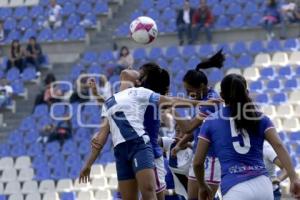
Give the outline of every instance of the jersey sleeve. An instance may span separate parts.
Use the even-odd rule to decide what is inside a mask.
[[[261,129],[263,130],[261,130],[264,134],[270,129],[275,128],[275,127],[273,123],[270,118],[264,115],[261,120]]]
[[[141,89],[137,90],[137,96],[140,103],[149,103],[158,104],[158,103],[160,99],[160,94],[154,92],[148,89],[144,88],[139,88]]]
[[[273,163],[274,163],[275,159],[277,158],[277,154],[276,153],[272,147],[272,146],[265,142],[263,148],[263,155],[264,159],[269,161]]]
[[[161,138],[162,140],[162,145],[163,149],[165,152],[170,150],[172,144],[175,140],[171,138],[167,137],[163,137]]]
[[[209,124],[209,120],[205,120],[202,125],[200,131],[198,138],[201,139],[205,140],[206,141],[211,142],[211,132],[209,126],[210,122]]]
[[[216,107],[214,106],[200,106],[198,115],[201,117],[206,117],[215,112],[216,112]]]
[[[105,105],[103,105],[102,108],[101,117],[108,117],[107,109]]]

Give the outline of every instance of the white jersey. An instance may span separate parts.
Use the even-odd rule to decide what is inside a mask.
[[[263,150],[263,155],[265,166],[271,179],[276,177],[276,174],[274,161],[277,157],[277,155],[273,148],[272,147],[269,143],[265,141],[264,143]]]
[[[110,126],[110,130],[112,135],[112,139],[114,146],[127,141],[135,139],[142,136],[146,133],[144,129],[144,117],[147,106],[154,103],[156,108],[160,98],[160,95],[148,89],[141,87],[138,88],[131,88],[127,89],[115,94],[106,101],[102,109],[102,116],[107,118]]]

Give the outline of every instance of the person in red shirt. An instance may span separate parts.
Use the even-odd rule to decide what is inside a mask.
[[[197,39],[199,31],[203,29],[204,33],[205,31],[207,41],[210,43],[212,40],[211,28],[213,23],[214,19],[213,15],[210,9],[207,5],[205,0],[200,0],[200,7],[197,9],[195,11],[193,15],[192,24],[192,43],[196,43],[195,42]]]

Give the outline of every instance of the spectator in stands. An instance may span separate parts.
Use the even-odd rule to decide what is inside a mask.
[[[212,36],[211,29],[213,24],[214,18],[212,13],[209,7],[207,6],[206,1],[207,0],[201,0],[200,3],[200,7],[197,9],[195,11],[193,15],[192,22],[192,43],[195,43],[196,39],[197,41],[198,34],[201,29],[203,29],[206,35],[206,38],[209,43],[212,41]]]
[[[25,59],[25,52],[23,48],[22,50],[21,43],[20,45],[19,40],[13,40],[11,44],[10,52],[10,56],[8,61],[7,64],[7,70],[11,69],[13,67],[17,67],[20,71],[21,74],[26,66]]]
[[[287,26],[286,28],[287,23],[299,23],[300,21],[300,1],[298,0],[290,0],[285,3],[287,4],[282,5],[281,10],[281,38],[284,39],[287,37]]]
[[[108,81],[106,76],[104,75],[102,75],[99,80],[99,94],[105,98],[103,99],[107,99],[112,96],[112,88],[110,82]]]
[[[51,0],[50,3],[50,5],[48,13],[48,17],[47,21],[45,21],[44,25],[46,28],[50,28],[52,29],[60,27],[62,24],[62,7],[58,4],[57,4],[56,0]]]
[[[12,96],[13,92],[13,91],[12,87],[8,84],[8,82],[5,78],[1,78],[0,81],[0,108],[3,108],[7,106],[11,101]]]
[[[118,64],[119,65],[123,68],[127,68],[129,69],[133,68],[134,60],[134,59],[128,48],[129,47],[123,46],[120,50]]]
[[[26,62],[29,63],[35,67],[38,72],[42,63],[43,64],[45,62],[45,58],[42,52],[42,48],[41,48],[40,44],[38,44],[35,37],[30,37],[29,42],[26,49],[27,56],[26,57]]]
[[[5,33],[3,25],[3,23],[4,22],[0,21],[0,42],[2,42],[5,38]]]
[[[264,11],[264,15],[262,21],[263,26],[264,28],[267,32],[267,39],[269,40],[273,39],[275,35],[273,31],[273,29],[274,25],[280,22],[280,14],[278,6],[278,3],[275,1],[277,0],[268,0],[268,3]]]
[[[194,10],[190,7],[190,4],[188,0],[185,0],[183,9],[180,9],[178,13],[176,21],[178,34],[179,42],[179,44],[180,46],[184,44],[184,34],[186,34],[188,41],[189,45],[192,41],[191,33],[192,23],[193,14]]]
[[[60,100],[54,97],[62,96],[63,95],[61,90],[59,88],[55,87],[51,89],[52,85],[56,80],[56,78],[53,73],[48,73],[44,81],[45,88],[42,91],[36,98],[35,100],[35,104],[34,105],[36,106],[40,104],[48,104],[49,106],[54,103],[57,102],[61,101]]]
[[[82,77],[79,81],[79,78],[76,82],[76,85],[75,90],[71,96],[70,99],[70,103],[85,103],[91,100],[91,97],[88,82],[88,77]]]

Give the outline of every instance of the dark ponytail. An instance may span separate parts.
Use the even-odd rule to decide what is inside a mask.
[[[233,74],[229,74],[222,80],[221,85],[221,94],[226,104],[230,106],[231,117],[234,117],[236,129],[240,131],[242,129],[251,130],[255,131],[257,128],[257,126],[260,115],[251,99],[248,94],[247,86],[247,82],[241,75]]]
[[[183,79],[183,81],[187,83],[193,87],[196,88],[200,87],[203,83],[206,87],[208,84],[208,79],[206,75],[201,69],[217,68],[221,68],[223,67],[223,63],[225,59],[225,57],[221,49],[214,55],[206,60],[198,64],[194,70],[188,70]]]

